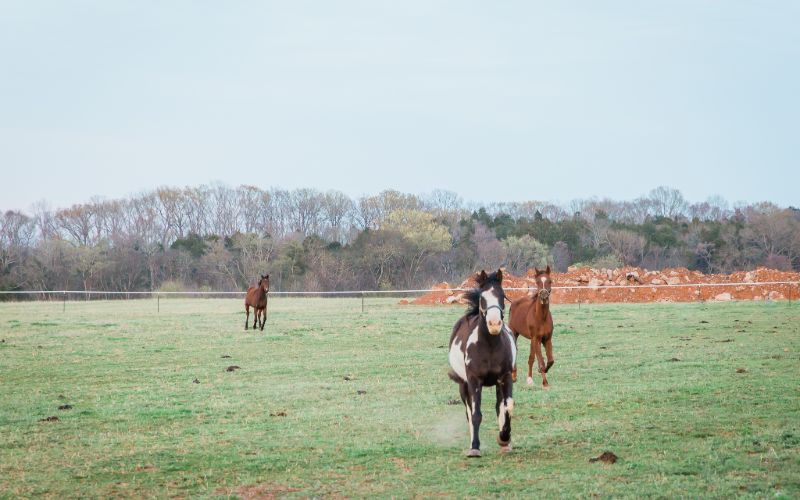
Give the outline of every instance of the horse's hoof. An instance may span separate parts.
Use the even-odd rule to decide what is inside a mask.
[[[527,380],[527,385],[531,386],[533,385],[533,381],[532,377],[528,377]]]
[[[479,449],[470,449],[467,453],[467,457],[473,458],[480,457],[481,457],[481,453]]]
[[[549,361],[546,366],[544,371],[546,374],[553,365],[554,365],[554,361]]]
[[[512,447],[509,445],[505,446],[501,446],[500,449],[500,453],[503,454],[507,454],[511,452],[512,451]]]
[[[548,391],[552,388],[548,385],[543,385],[543,390]]]
[[[504,447],[508,447],[510,443],[510,436],[508,440],[504,441],[501,438],[499,434],[496,437],[497,442],[499,446]]]

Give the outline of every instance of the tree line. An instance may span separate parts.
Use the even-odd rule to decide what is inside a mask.
[[[175,291],[191,290],[242,291],[259,273],[270,273],[273,290],[300,291],[372,290],[427,287],[439,281],[458,282],[477,269],[505,266],[514,274],[523,274],[531,267],[549,264],[561,272],[574,263],[600,267],[636,266],[648,268],[685,267],[707,273],[729,272],[763,266],[784,270],[800,269],[800,210],[766,202],[731,206],[721,197],[690,204],[677,189],[658,187],[636,200],[582,199],[563,205],[537,201],[480,204],[464,202],[456,193],[439,190],[419,196],[391,190],[354,199],[338,191],[263,189],[252,186],[205,186],[180,188],[165,187],[120,200],[97,199],[55,210],[40,201],[29,213],[8,210],[0,216],[0,290]]]

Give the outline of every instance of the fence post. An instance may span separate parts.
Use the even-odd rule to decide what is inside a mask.
[[[363,315],[364,311],[364,292],[362,291],[360,292],[361,298],[361,312]]]
[[[65,312],[66,301],[66,297],[67,293],[65,289],[63,292],[63,305],[62,312]]]
[[[160,312],[160,295],[161,294],[157,293],[157,312],[161,313]]]

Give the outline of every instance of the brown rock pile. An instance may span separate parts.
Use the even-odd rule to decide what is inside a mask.
[[[552,273],[553,289],[551,296],[553,303],[676,302],[750,300],[800,300],[800,273],[779,271],[765,268],[728,274],[707,274],[682,268],[672,268],[655,271],[631,267],[612,269],[595,269],[587,267],[570,267],[566,273]],[[455,288],[446,283],[441,283],[432,287],[433,291],[414,300],[414,304],[451,304],[459,302],[460,290],[476,286],[471,275]],[[534,271],[530,269],[526,276],[518,277],[504,271],[503,287],[510,298],[516,298],[526,293],[529,287],[535,288]]]

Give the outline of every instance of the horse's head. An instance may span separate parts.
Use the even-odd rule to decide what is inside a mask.
[[[261,275],[259,280],[258,287],[262,289],[265,293],[269,292],[270,287],[269,280],[269,274],[265,275]]]
[[[552,283],[550,275],[551,274],[551,270],[548,264],[545,270],[540,270],[534,266],[535,280],[537,289],[534,295],[543,305],[549,304]]]
[[[497,335],[502,331],[504,315],[504,304],[505,294],[502,288],[502,269],[488,275],[483,269],[476,277],[480,295],[478,305],[478,309],[481,316],[486,322],[489,333],[493,335]]]

